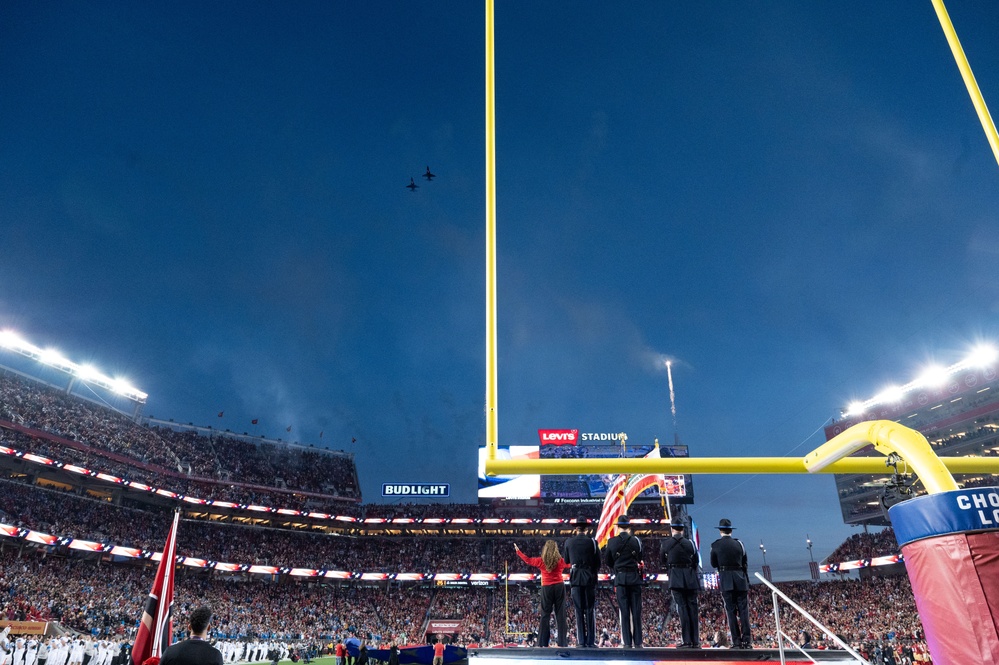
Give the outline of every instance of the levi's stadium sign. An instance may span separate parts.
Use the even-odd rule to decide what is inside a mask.
[[[383,483],[382,497],[395,497],[399,496],[414,497],[426,496],[427,497],[449,497],[449,484],[443,483],[407,483],[403,484],[389,483]]]
[[[539,429],[538,432],[541,445],[576,445],[578,440],[579,434],[578,429]]]
[[[602,432],[588,432],[580,433],[578,429],[539,429],[538,432],[541,445],[576,445],[581,441],[604,442],[618,442],[620,438],[620,433]]]

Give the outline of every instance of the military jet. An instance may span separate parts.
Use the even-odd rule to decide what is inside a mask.
[[[431,181],[436,175],[431,172],[429,166],[427,166],[426,171],[426,173],[422,175],[429,181]]]
[[[415,180],[411,177],[411,183],[408,185],[406,185],[406,188],[410,188],[411,192],[418,188],[419,186],[415,184]]]

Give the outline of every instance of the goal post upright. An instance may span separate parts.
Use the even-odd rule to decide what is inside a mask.
[[[498,419],[497,406],[498,392],[497,369],[496,246],[495,112],[494,39],[494,0],[485,0],[485,97],[486,207],[486,330],[486,372],[485,401],[487,464],[496,459],[498,442]]]

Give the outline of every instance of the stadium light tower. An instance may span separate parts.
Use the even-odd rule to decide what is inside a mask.
[[[76,381],[80,381],[94,385],[122,396],[135,403],[135,411],[132,417],[137,417],[148,396],[145,392],[140,391],[123,379],[106,375],[91,365],[81,365],[66,358],[55,349],[43,349],[25,340],[11,330],[0,330],[0,348],[30,359],[69,375],[70,380],[65,389],[67,393],[71,392]]]
[[[760,542],[759,548],[761,551],[763,558],[763,565],[767,567],[766,556],[766,550],[762,540]]]
[[[813,547],[813,543],[810,538],[811,537],[806,533],[806,546],[809,552],[810,562],[814,562],[813,551],[812,553]]]

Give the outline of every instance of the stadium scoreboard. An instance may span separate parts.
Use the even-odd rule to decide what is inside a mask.
[[[486,447],[479,447],[478,497],[481,501],[498,499],[519,500],[533,499],[553,504],[572,505],[602,504],[615,477],[609,474],[485,476]],[[636,458],[654,454],[654,446],[648,445],[622,447],[617,441],[618,434],[562,430],[539,430],[539,445],[514,445],[499,448],[496,455],[501,459],[613,458],[620,457]],[[671,503],[693,504],[692,478],[689,474],[663,474],[663,493]],[[687,445],[658,445],[660,457],[688,457]],[[660,502],[660,489],[652,486],[638,498],[637,502]]]

